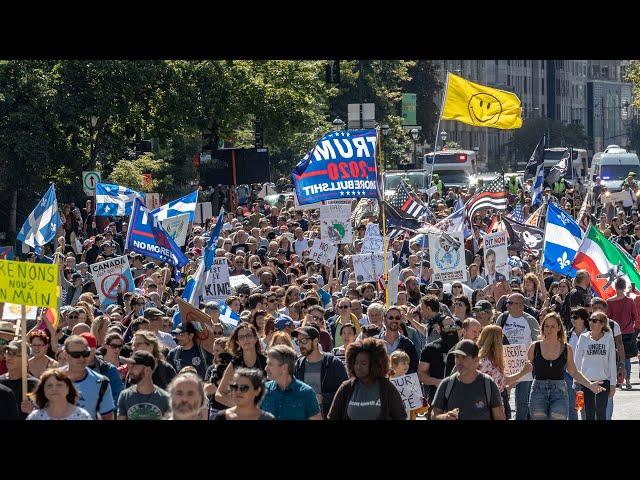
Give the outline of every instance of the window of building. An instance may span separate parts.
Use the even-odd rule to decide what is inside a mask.
[[[524,77],[524,93],[526,94],[528,92],[527,77]]]
[[[542,117],[545,117],[546,116],[545,111],[545,104],[542,104],[541,107]]]
[[[545,80],[543,79],[541,79],[541,95],[544,95],[545,93]]]
[[[527,60],[524,60],[524,66],[526,69],[527,65]]]
[[[510,86],[511,84],[511,75],[508,74],[507,77],[507,85]]]

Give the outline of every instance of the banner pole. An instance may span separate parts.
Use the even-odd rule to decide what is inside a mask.
[[[443,91],[441,105],[438,117],[438,122],[435,134],[435,137],[433,153],[433,159],[430,170],[428,188],[432,187],[432,180],[436,159],[437,146],[437,142],[439,134],[441,118],[442,118],[442,112],[446,101],[447,87],[448,89],[449,72],[447,72],[445,86]]]
[[[28,370],[27,345],[26,324],[26,306],[21,304],[21,318],[20,322],[21,338],[21,355],[22,377],[22,396],[23,400],[27,399],[28,389],[28,376],[27,378]]]
[[[387,242],[386,219],[384,204],[385,200],[384,195],[384,182],[383,180],[381,189],[382,195],[380,202],[380,207],[382,215],[383,248],[384,277],[385,295],[385,305],[389,305],[388,284],[387,248],[388,248]],[[379,163],[380,178],[383,179],[384,167],[382,149],[380,146],[380,127],[376,128]]]

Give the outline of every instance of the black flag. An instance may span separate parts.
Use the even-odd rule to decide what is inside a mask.
[[[546,136],[543,135],[542,139],[538,143],[531,156],[525,168],[524,181],[528,180],[530,178],[536,178],[539,173],[539,168],[543,168],[544,158],[544,152],[546,140]]]
[[[535,255],[537,259],[540,259],[543,248],[544,236],[544,231],[536,227],[520,223],[506,217],[502,218],[509,236],[509,243],[511,248],[519,252],[525,252]]]

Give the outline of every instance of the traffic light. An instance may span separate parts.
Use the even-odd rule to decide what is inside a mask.
[[[259,121],[255,121],[253,122],[254,132],[254,144],[256,149],[262,149],[264,146],[264,134],[262,126],[260,122]]]
[[[340,60],[332,60],[325,66],[326,84],[340,84]]]

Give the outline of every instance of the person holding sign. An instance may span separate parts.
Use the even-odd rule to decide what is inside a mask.
[[[30,413],[34,410],[34,406],[28,398],[23,397],[22,382],[23,375],[22,372],[22,340],[12,340],[5,348],[5,356],[7,369],[7,373],[0,376],[0,385],[4,385],[12,390],[18,406],[20,419],[25,420]],[[27,379],[28,392],[33,392],[36,388],[38,383],[38,379],[28,374]]]
[[[533,381],[530,394],[529,407],[532,420],[566,420],[568,416],[567,384],[564,378],[565,369],[577,382],[585,386],[595,394],[605,391],[598,383],[589,381],[576,367],[573,357],[573,350],[567,341],[566,333],[563,327],[561,317],[556,313],[549,313],[543,318],[541,326],[541,336],[542,340],[534,342],[529,348],[527,355],[529,360],[533,365]]]

